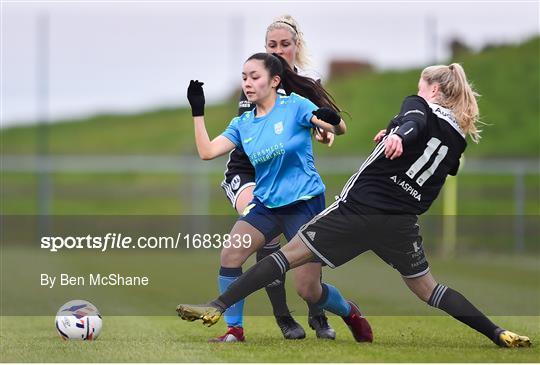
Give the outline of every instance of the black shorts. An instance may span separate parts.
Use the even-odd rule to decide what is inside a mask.
[[[403,277],[410,278],[419,277],[429,272],[429,267],[422,244],[422,238],[419,234],[418,216],[408,214],[388,214],[373,208],[349,202],[348,203],[338,200],[298,230],[298,235],[312,252],[330,267],[334,268],[347,262],[366,251],[371,250],[389,265],[398,270]]]
[[[230,153],[226,171],[225,172],[225,178],[222,182],[221,185],[233,207],[236,209],[236,202],[239,194],[246,188],[250,186],[255,186],[255,171],[246,154],[240,149],[236,148]]]

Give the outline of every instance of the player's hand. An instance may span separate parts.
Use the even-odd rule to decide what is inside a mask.
[[[333,133],[326,131],[320,128],[315,128],[315,139],[319,142],[323,144],[327,144],[329,148],[330,147],[331,147],[334,141],[335,137]]]
[[[337,125],[341,122],[341,118],[339,114],[337,112],[330,108],[326,107],[322,107],[312,112],[313,115],[319,119],[323,121],[332,125]]]
[[[383,129],[378,132],[373,139],[374,142],[379,143],[386,134],[386,129]]]
[[[200,116],[204,116],[204,111],[205,99],[204,92],[202,86],[204,83],[197,80],[191,80],[187,90],[187,97],[191,107],[192,111],[192,117]]]
[[[384,142],[385,146],[385,155],[387,159],[393,160],[401,156],[403,152],[402,140],[399,136],[395,134],[391,134]]]

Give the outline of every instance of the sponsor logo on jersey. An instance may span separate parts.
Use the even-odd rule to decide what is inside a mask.
[[[435,114],[439,114],[441,117],[448,118],[454,118],[452,112],[447,109],[446,109],[439,106],[433,110]]]
[[[284,128],[283,126],[283,122],[281,121],[275,124],[274,125],[274,133],[278,135],[282,133]]]
[[[419,260],[413,263],[411,263],[411,269],[413,269],[423,264],[427,261],[426,257],[421,252],[414,255],[413,256],[414,259],[419,259]],[[415,256],[417,257],[414,257]]]
[[[421,201],[421,193],[415,189],[408,183],[404,180],[401,179],[396,176],[398,175],[395,175],[390,177],[390,181],[391,180],[400,187],[407,193],[411,196],[418,201]]]
[[[233,190],[237,190],[240,186],[240,184],[241,180],[239,175],[235,175],[231,182],[231,186]]]
[[[248,157],[251,163],[254,167],[261,163],[264,163],[273,159],[274,158],[285,154],[284,143],[279,143],[264,149],[262,149],[251,154]]]
[[[428,103],[434,114],[439,118],[448,122],[464,139],[466,135],[456,119],[455,118],[451,110],[445,108],[438,105],[439,104]]]
[[[311,231],[307,231],[306,234],[311,240],[314,240],[316,233],[317,232]]]

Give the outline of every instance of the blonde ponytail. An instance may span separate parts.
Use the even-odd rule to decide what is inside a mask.
[[[436,97],[436,102],[442,106],[450,109],[459,123],[464,132],[470,136],[474,143],[479,143],[481,130],[478,129],[479,119],[479,111],[476,98],[480,96],[472,87],[468,81],[464,70],[460,64],[454,63],[447,66],[443,65],[432,66],[425,68],[422,72],[421,77],[429,84],[437,83],[439,86],[439,93]]]

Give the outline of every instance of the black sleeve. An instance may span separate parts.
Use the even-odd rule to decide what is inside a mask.
[[[244,112],[248,111],[253,110],[254,106],[251,102],[248,101],[246,96],[242,90],[240,95],[238,107],[238,116],[242,115]]]
[[[449,171],[449,175],[454,176],[456,176],[459,170],[460,165],[460,161],[458,158],[456,165]]]
[[[429,109],[429,107],[424,99],[418,96],[414,95],[406,98],[405,99],[402,104],[399,116],[399,128],[395,133],[401,137],[404,145],[412,143],[423,133],[426,128]]]

